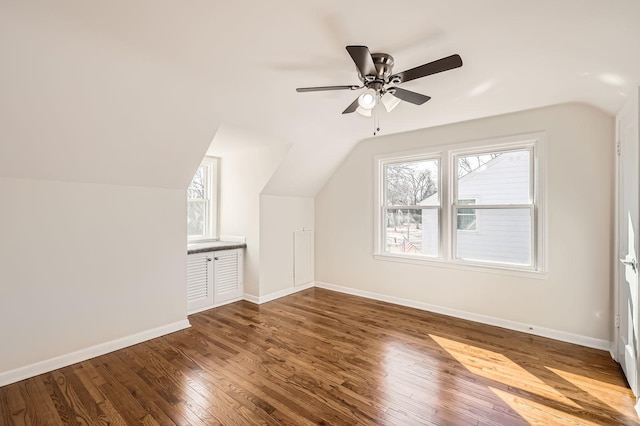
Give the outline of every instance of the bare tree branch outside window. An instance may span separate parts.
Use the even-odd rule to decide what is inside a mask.
[[[485,164],[501,155],[501,153],[493,153],[489,154],[485,154],[473,156],[458,157],[458,177],[460,178],[477,169]]]

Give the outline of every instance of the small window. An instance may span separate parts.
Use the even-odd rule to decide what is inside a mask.
[[[218,159],[213,157],[206,157],[198,168],[187,190],[187,231],[189,241],[208,240],[217,238],[217,203]]]
[[[476,210],[472,208],[459,208],[457,211],[457,230],[468,231],[475,231],[477,226],[476,221]],[[476,204],[476,199],[460,199],[458,202],[459,205],[472,205]]]

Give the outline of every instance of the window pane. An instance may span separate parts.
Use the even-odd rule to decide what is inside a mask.
[[[476,230],[476,218],[475,209],[469,208],[457,208],[457,230],[465,230],[472,231]],[[466,205],[471,205],[475,204],[475,199],[460,199],[457,204]]]
[[[438,209],[387,209],[385,212],[386,221],[385,232],[385,252],[396,253],[432,256],[438,256],[439,252],[439,224]]]
[[[438,180],[439,176],[438,169],[438,160],[423,160],[401,163],[394,163],[385,165],[385,202],[387,206],[422,205],[439,205],[438,188]]]
[[[490,205],[495,204],[530,204],[530,151],[526,150],[457,157],[458,183],[458,199],[476,199],[476,204]]]
[[[189,237],[202,236],[206,236],[207,226],[207,201],[188,201],[188,218],[187,229]]]
[[[532,264],[531,253],[531,209],[476,209],[477,222],[482,225],[473,233],[461,231],[460,227],[456,232],[456,257],[460,259],[481,261],[506,263],[522,265],[528,265]]]
[[[459,209],[457,217],[457,229],[459,230],[476,231],[476,215],[474,209]]]
[[[200,166],[197,170],[188,188],[187,199],[206,199],[206,178],[207,166]]]

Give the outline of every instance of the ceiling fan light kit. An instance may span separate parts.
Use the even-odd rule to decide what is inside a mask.
[[[360,107],[367,110],[371,110],[376,106],[377,102],[378,93],[372,88],[367,88],[358,98],[358,103]]]
[[[366,89],[343,112],[343,114],[357,112],[365,116],[370,116],[373,109],[379,104],[383,104],[388,113],[393,110],[402,100],[417,105],[422,105],[431,98],[425,95],[394,86],[416,79],[461,67],[463,63],[461,57],[456,54],[392,75],[394,60],[391,55],[384,53],[370,53],[367,46],[345,46],[355,64],[358,72],[358,77],[362,84],[361,86],[353,85],[331,86],[297,88],[296,92],[307,92],[337,90],[353,90]],[[386,85],[395,85],[390,87]]]

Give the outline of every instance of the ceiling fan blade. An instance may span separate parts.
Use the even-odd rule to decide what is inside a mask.
[[[362,88],[362,86],[352,85],[341,85],[337,86],[328,86],[314,87],[296,88],[296,92],[308,92],[320,91],[343,90],[356,90]]]
[[[417,105],[421,105],[428,101],[431,97],[396,87],[392,87],[387,90],[394,96],[400,99]]]
[[[370,75],[377,76],[377,71],[369,50],[367,46],[346,46],[346,49],[352,58],[358,69],[362,77]]]
[[[359,107],[359,103],[358,102],[359,98],[356,98],[342,113],[342,114],[353,113]]]
[[[410,81],[415,79],[461,67],[463,65],[461,57],[456,54],[443,58],[417,67],[392,75],[389,79],[395,83],[398,77],[400,79],[399,83]]]

